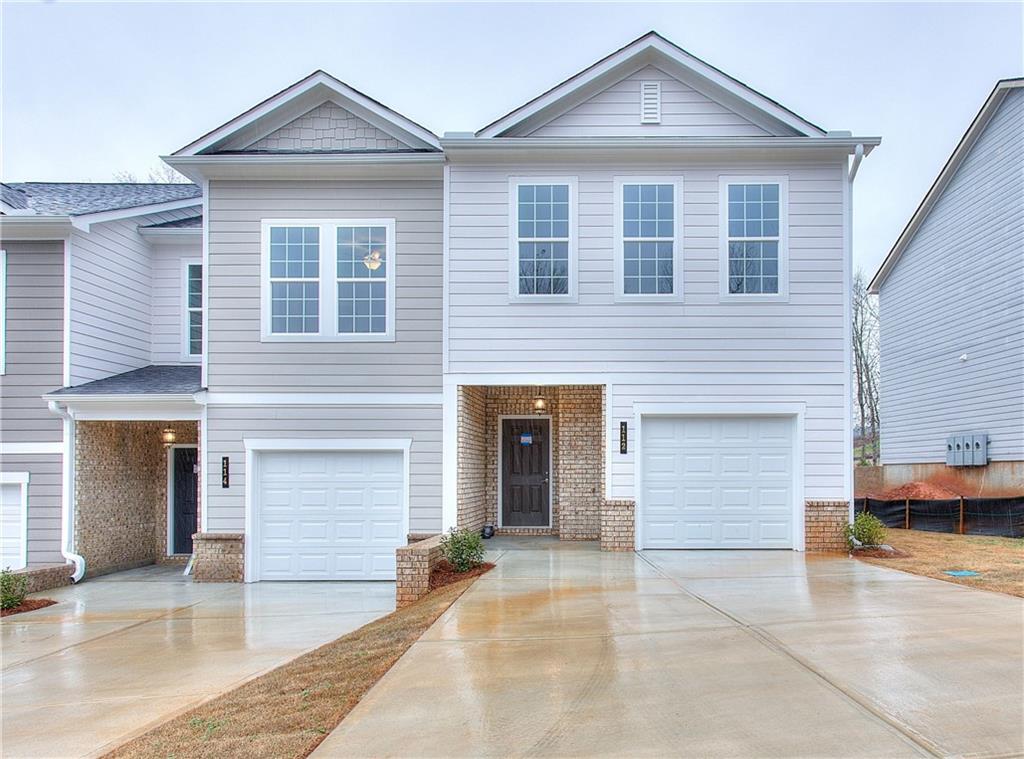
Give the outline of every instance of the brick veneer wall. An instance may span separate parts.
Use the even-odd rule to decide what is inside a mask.
[[[559,535],[562,540],[597,540],[600,536],[600,515],[603,499],[605,461],[604,450],[603,386],[561,386],[556,389],[559,409],[559,458],[557,464],[558,473]]]
[[[487,388],[479,386],[460,386],[458,390],[457,459],[457,522],[459,526],[475,529],[483,527],[487,520],[487,475]]]
[[[805,549],[809,552],[847,552],[847,546],[842,530],[849,520],[849,503],[844,501],[807,500],[805,504]]]
[[[27,576],[27,593],[35,593],[71,584],[71,577],[74,571],[74,565],[68,564],[54,564],[56,565],[35,566],[14,570],[14,574]]]
[[[239,533],[198,533],[192,537],[194,558],[192,577],[195,582],[244,582],[244,535]]]
[[[175,429],[178,443],[196,443],[198,427],[194,421],[165,422],[119,421],[80,421],[75,424],[75,552],[85,557],[87,577],[154,563],[167,557],[167,451],[161,440],[162,429],[169,426]]]
[[[600,514],[600,548],[604,551],[633,551],[635,547],[634,517],[635,505],[633,501],[625,500],[608,500],[603,503]]]
[[[441,559],[441,535],[433,537],[396,549],[397,572],[396,577],[396,607],[400,608],[414,602],[429,593],[429,582],[431,571]]]

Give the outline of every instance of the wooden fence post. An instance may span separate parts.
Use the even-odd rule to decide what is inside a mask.
[[[965,534],[965,516],[964,512],[965,508],[965,500],[963,496],[960,496],[959,501],[959,534]]]
[[[910,529],[910,513],[909,498],[905,498],[905,529]]]

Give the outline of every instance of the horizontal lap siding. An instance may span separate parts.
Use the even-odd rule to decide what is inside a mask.
[[[30,242],[2,241],[0,245],[6,252],[7,263],[6,322],[6,372],[0,379],[0,443],[54,442],[62,440],[61,420],[49,412],[41,395],[61,387],[63,372],[63,306],[64,254],[62,241]]]
[[[210,270],[207,276],[209,292],[209,388],[216,391],[347,392],[407,392],[440,391],[441,384],[442,224],[442,189],[440,181],[395,180],[384,182],[361,181],[269,182],[211,182],[209,198]],[[267,218],[326,219],[367,218],[395,218],[397,270],[396,293],[396,342],[362,343],[334,341],[260,343],[260,221]]]
[[[163,244],[153,247],[152,339],[152,364],[198,363],[200,358],[182,359],[184,319],[183,309],[184,260],[194,260],[200,264],[202,257],[201,240],[198,235],[194,240],[170,245]]]
[[[28,503],[28,565],[65,563],[60,551],[61,529],[62,468],[62,457],[58,454],[8,454],[0,456],[0,471],[7,473],[14,472],[27,472],[29,476]]]
[[[441,427],[442,411],[440,406],[241,406],[235,407],[209,406],[208,410],[207,461],[208,530],[215,532],[240,532],[244,530],[245,466],[244,438],[301,439],[326,439],[411,438],[410,467],[410,533],[441,532]],[[222,456],[230,456],[230,488],[221,487],[221,460]]]
[[[449,304],[449,368],[452,373],[593,373],[595,382],[611,382],[612,396],[608,447],[612,452],[612,498],[632,497],[633,456],[618,454],[618,421],[633,422],[633,403],[666,402],[805,402],[807,410],[806,496],[826,499],[843,497],[845,373],[842,164],[762,164],[720,166],[535,166],[497,167],[457,165],[451,169]],[[532,175],[579,177],[579,303],[508,303],[508,177]],[[719,302],[719,175],[786,174],[789,178],[789,301],[785,303]],[[613,177],[631,174],[683,176],[683,303],[614,303]]]
[[[883,463],[944,462],[946,436],[958,432],[987,432],[990,436],[990,456],[995,460],[1024,460],[1024,90],[1011,90],[904,251],[881,289],[881,452]]]

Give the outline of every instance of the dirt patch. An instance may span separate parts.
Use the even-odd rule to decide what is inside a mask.
[[[26,599],[18,606],[12,608],[0,610],[0,617],[5,617],[17,614],[31,611],[47,607],[56,604],[56,601],[48,599],[40,599]]]
[[[982,536],[961,535],[888,528],[885,542],[907,556],[898,560],[887,557],[874,557],[856,553],[854,557],[869,563],[958,584],[1024,597],[1024,539]],[[944,573],[952,570],[969,570],[978,572],[978,576],[954,577]]]
[[[948,486],[932,482],[918,481],[912,481],[871,496],[882,500],[905,499],[940,500],[959,498],[961,494]]]
[[[911,558],[911,555],[903,551],[898,550],[894,548],[890,552],[880,548],[870,547],[872,548],[856,548],[852,553],[855,557],[860,558],[898,559]]]
[[[432,571],[429,581],[429,589],[433,591],[459,581],[478,577],[494,568],[495,564],[485,562],[472,569],[465,572],[457,572],[447,560],[441,560]]]

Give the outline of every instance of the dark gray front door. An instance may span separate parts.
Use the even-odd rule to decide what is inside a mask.
[[[501,471],[502,527],[548,527],[550,523],[549,479],[550,451],[550,420],[536,418],[502,419],[502,466]]]
[[[198,479],[195,470],[197,459],[197,448],[172,448],[172,481],[173,491],[171,537],[171,552],[177,554],[192,554],[192,536],[197,530]]]

